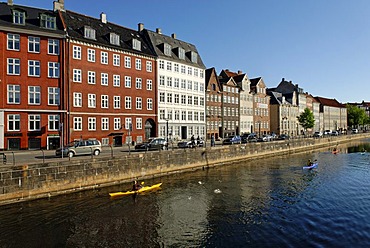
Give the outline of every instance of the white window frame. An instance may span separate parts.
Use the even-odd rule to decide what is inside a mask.
[[[20,114],[8,114],[7,117],[7,131],[20,131],[20,124],[21,126],[20,118]]]
[[[96,129],[96,117],[88,117],[88,130],[91,131],[95,131]]]
[[[108,62],[108,52],[101,51],[101,64],[106,64],[107,66]]]
[[[7,61],[7,74],[10,75],[20,75],[20,59],[16,58],[8,58]]]
[[[118,54],[113,54],[113,66],[120,66],[120,55]]]
[[[109,118],[105,117],[102,117],[101,120],[101,130],[109,130]]]
[[[147,79],[146,82],[146,88],[148,91],[152,91],[153,89],[153,81],[151,79]]]
[[[131,68],[131,57],[125,56],[125,68]]]
[[[152,68],[153,70],[152,65],[152,61],[146,61],[146,71],[148,72],[152,72]]]
[[[93,94],[89,93],[88,96],[88,108],[96,108],[96,94]]]
[[[48,54],[53,55],[59,55],[60,50],[59,47],[60,49],[60,44],[59,40],[55,39],[48,39]]]
[[[132,101],[130,96],[125,96],[125,109],[131,109],[132,107]]]
[[[14,34],[8,33],[7,36],[7,50],[20,51],[20,35],[18,34]]]
[[[33,53],[40,53],[40,39],[39,37],[29,36],[28,39],[28,52]]]
[[[51,131],[57,131],[59,130],[60,116],[58,115],[48,115],[48,130]]]
[[[109,84],[108,80],[109,76],[108,73],[101,73],[101,85],[106,86],[110,85]]]
[[[90,62],[95,62],[96,60],[96,51],[94,49],[88,48],[87,51],[87,61]]]
[[[41,87],[39,86],[28,86],[28,104],[31,105],[40,105],[41,103]]]
[[[81,83],[82,81],[82,70],[80,69],[73,69],[73,82]]]
[[[107,95],[101,95],[101,108],[108,109],[109,107],[109,96]]]
[[[88,81],[87,79],[88,84],[96,84],[96,75],[95,71],[88,71]]]
[[[125,88],[131,88],[131,83],[132,85],[131,81],[131,77],[129,76],[125,76]]]
[[[41,129],[41,115],[37,114],[29,114],[28,117],[28,131],[40,131]]]
[[[60,88],[56,87],[48,87],[48,105],[57,106],[61,105],[60,104]]]
[[[7,103],[10,104],[20,104],[21,99],[20,90],[20,85],[7,85]]]
[[[59,78],[60,76],[60,66],[58,62],[48,62],[48,77],[51,78]]]
[[[119,96],[113,96],[113,108],[116,109],[120,109],[121,107],[121,97]]]
[[[136,109],[140,109],[141,111],[142,107],[142,98],[140,97],[136,97]]]
[[[135,61],[135,69],[137,70],[141,70],[142,68],[142,66],[141,59],[136,58]]]
[[[73,95],[73,107],[82,107],[82,93],[78,92],[74,92]]]
[[[79,46],[73,45],[73,59],[81,60],[82,52],[82,48]]]
[[[135,87],[137,89],[142,89],[142,78],[136,78],[136,82]]]
[[[40,77],[41,72],[41,68],[40,61],[34,60],[28,60],[28,76],[33,77]]]
[[[76,131],[82,131],[82,117],[73,117],[73,130]]]

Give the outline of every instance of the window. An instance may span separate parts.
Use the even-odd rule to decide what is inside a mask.
[[[96,83],[96,79],[95,72],[93,71],[88,71],[88,84],[94,84]]]
[[[141,70],[141,59],[136,59],[135,62],[136,60],[135,66],[136,70]]]
[[[55,55],[59,55],[59,40],[53,39],[48,39],[48,54]]]
[[[41,16],[41,27],[49,29],[56,29],[56,18],[54,17],[43,14]]]
[[[76,107],[82,107],[82,94],[83,93],[75,92],[73,94],[73,106]]]
[[[34,76],[39,77],[40,75],[40,61],[29,60],[28,63],[28,76]]]
[[[120,66],[120,55],[118,54],[113,54],[113,65],[116,66]]]
[[[132,119],[130,118],[125,118],[125,129],[128,130],[132,131]]]
[[[81,57],[81,47],[79,46],[73,46],[73,59],[79,59],[80,61]]]
[[[101,119],[101,130],[109,130],[109,118],[104,117],[102,118]]]
[[[186,103],[186,95],[181,95],[181,104],[185,105]]]
[[[186,121],[186,111],[181,111],[181,119],[182,121]]]
[[[110,44],[116,45],[120,45],[120,37],[119,35],[114,33],[110,33]]]
[[[93,131],[96,130],[96,118],[94,117],[88,117],[88,129],[89,131]]]
[[[165,86],[165,76],[161,75],[159,78],[159,85],[161,86]]]
[[[172,103],[172,93],[167,93],[167,103]]]
[[[41,52],[40,51],[40,38],[38,37],[29,36],[28,39],[28,52],[37,53]]]
[[[147,110],[153,110],[153,99],[149,98],[147,100]]]
[[[186,89],[186,80],[185,79],[181,79],[181,89]]]
[[[114,108],[115,109],[120,109],[121,107],[121,105],[120,96],[114,96],[113,102]]]
[[[192,75],[192,67],[188,67],[188,75]]]
[[[160,103],[164,103],[165,101],[165,93],[164,92],[160,92],[159,95],[159,101]]]
[[[142,89],[142,79],[140,78],[136,78],[136,89]]]
[[[153,86],[152,80],[148,79],[147,78],[146,89],[151,91],[152,90],[152,86]]]
[[[194,68],[194,76],[198,77],[199,73],[198,74],[198,69],[196,68]]]
[[[129,76],[125,76],[125,87],[127,88],[131,88],[131,77]]]
[[[28,89],[29,92],[28,97],[28,103],[31,104],[40,104],[41,98],[41,91],[40,86],[29,86]]]
[[[193,86],[192,85],[192,81],[188,80],[187,84],[187,88],[188,90],[192,90]]]
[[[114,130],[120,130],[121,128],[121,119],[119,118],[114,118]]]
[[[29,131],[37,131],[41,130],[41,116],[39,115],[29,115],[28,117]]]
[[[165,118],[165,110],[164,109],[160,109],[159,114],[159,118],[160,120],[164,120]]]
[[[59,105],[60,103],[60,89],[56,87],[48,87],[48,105]]]
[[[59,78],[60,74],[59,73],[59,63],[55,62],[48,62],[48,77],[53,78]]]
[[[170,45],[166,43],[164,45],[164,54],[167,56],[171,56],[171,45]]]
[[[164,69],[164,61],[163,60],[159,60],[159,69]]]
[[[191,52],[191,60],[193,63],[197,63],[197,54],[195,52]]]
[[[95,50],[93,49],[87,49],[87,60],[90,62],[95,62],[96,58]]]
[[[142,118],[136,118],[136,129],[142,129]]]
[[[175,63],[174,64],[174,71],[178,73],[179,71],[179,64]]]
[[[88,94],[88,107],[91,108],[96,108],[96,95],[94,94]]]
[[[79,131],[82,130],[82,117],[74,117],[73,120],[73,128],[75,131]]]
[[[8,85],[8,103],[11,104],[17,104],[21,103],[21,86],[19,85]]]
[[[113,75],[113,86],[116,87],[120,87],[120,75]]]
[[[56,131],[59,130],[59,115],[48,115],[48,130],[52,131]]]
[[[127,96],[125,98],[125,109],[131,109],[131,97]]]
[[[199,101],[198,98],[199,100],[198,96],[194,96],[194,106],[198,106],[199,102]]]
[[[8,131],[20,131],[20,115],[18,114],[12,115],[14,114],[11,114],[7,116],[8,118],[8,125],[7,127]]]
[[[101,64],[108,64],[108,53],[106,52],[101,52]]]
[[[82,77],[81,75],[82,73],[80,69],[73,69],[73,82],[82,82]]]
[[[167,85],[168,87],[172,87],[172,77],[167,77]]]
[[[198,86],[198,82],[194,82],[194,91],[198,91],[199,87]]]
[[[140,97],[136,97],[136,109],[142,109],[142,98]]]
[[[15,24],[24,25],[25,23],[25,12],[16,10],[13,10],[13,23]]]
[[[126,56],[125,57],[125,68],[131,68],[131,58]]]
[[[20,35],[16,34],[8,34],[7,37],[8,41],[8,45],[7,49],[10,50],[14,50],[19,51],[20,49]]]
[[[192,111],[188,111],[188,120],[191,121],[193,120],[193,112]]]
[[[179,83],[180,85],[179,80],[179,78],[175,78],[174,81],[174,86],[175,88],[179,88]]]
[[[141,51],[141,41],[137,40],[138,39],[133,39],[132,42],[132,48],[136,50]]]
[[[7,74],[10,75],[20,75],[20,59],[8,58],[8,67],[7,65],[8,69]]]
[[[181,65],[181,73],[184,74],[186,73],[186,69],[185,65]]]
[[[85,26],[84,29],[84,37],[90,39],[96,39],[96,31],[90,27],[89,26]]]
[[[183,48],[179,48],[178,53],[179,51],[179,59],[184,60],[185,60],[185,50]]]
[[[179,100],[180,98],[179,94],[174,94],[174,102],[175,104],[179,104]]]
[[[192,102],[193,99],[192,96],[188,96],[188,105],[192,105],[193,100]]]
[[[106,73],[101,73],[101,85],[108,86],[108,74]]]
[[[147,61],[146,64],[146,71],[148,72],[152,72],[152,62],[151,61]]]
[[[172,62],[167,62],[166,65],[167,65],[166,68],[168,71],[172,71]]]
[[[101,95],[101,108],[108,108],[108,103],[109,103],[108,99],[108,95]]]

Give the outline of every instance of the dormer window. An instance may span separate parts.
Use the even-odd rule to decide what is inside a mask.
[[[178,53],[179,59],[185,60],[185,50],[183,48],[179,48],[178,51],[179,55]]]
[[[55,17],[44,14],[42,14],[41,17],[41,24],[40,22],[41,27],[49,29],[56,29],[56,19]]]
[[[96,31],[92,28],[88,26],[85,26],[84,29],[84,37],[90,39],[94,39],[95,41],[96,37]]]
[[[110,43],[114,45],[120,45],[120,36],[114,33],[110,33]]]
[[[171,46],[169,44],[165,43],[164,46],[164,54],[167,56],[171,56]]]
[[[24,25],[25,23],[25,12],[17,10],[13,10],[13,23],[15,24]]]
[[[197,63],[197,53],[193,52],[191,52],[191,60],[193,63]]]
[[[138,39],[133,39],[132,42],[132,48],[136,50],[141,51],[141,41],[137,40]]]

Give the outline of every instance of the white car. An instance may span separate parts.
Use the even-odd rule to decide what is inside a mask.
[[[355,134],[359,133],[358,132],[358,129],[352,129],[352,133]]]

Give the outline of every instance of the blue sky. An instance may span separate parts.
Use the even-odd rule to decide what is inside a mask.
[[[250,78],[262,76],[268,87],[276,87],[282,78],[297,84],[311,95],[337,99],[341,102],[360,102],[364,100],[370,102],[369,86],[370,72],[370,1],[366,0],[349,1],[345,0],[312,0],[308,1],[286,0],[185,0],[143,0],[137,1],[115,0],[65,0],[66,9],[98,18],[101,12],[106,13],[108,21],[137,30],[137,23],[144,23],[146,29],[154,30],[161,27],[163,34],[170,35],[175,32],[178,39],[194,44],[207,68],[215,67],[218,73],[223,69],[246,72]],[[52,9],[53,0],[13,0],[15,4]]]

